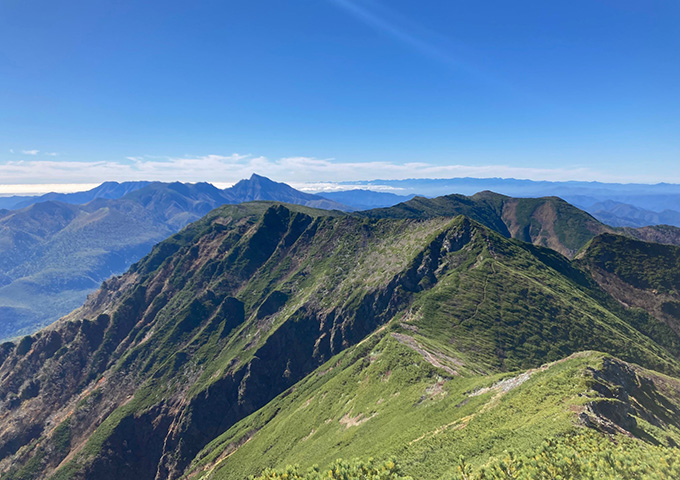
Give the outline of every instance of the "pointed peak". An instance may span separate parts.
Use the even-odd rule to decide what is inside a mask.
[[[249,179],[250,182],[256,182],[254,181],[260,182],[264,181],[267,182],[276,183],[267,177],[253,173]]]

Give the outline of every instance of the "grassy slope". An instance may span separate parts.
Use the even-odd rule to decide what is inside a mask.
[[[589,244],[582,257],[587,264],[615,275],[634,287],[647,290],[652,289],[664,293],[678,293],[680,289],[680,247],[676,246],[651,243],[631,239],[620,235],[605,234],[597,237]]]
[[[326,464],[337,458],[398,456],[407,473],[417,478],[438,478],[453,467],[460,453],[478,464],[510,447],[522,452],[535,447],[545,438],[573,431],[577,414],[591,398],[587,368],[600,369],[603,356],[596,353],[573,357],[534,374],[521,387],[502,397],[497,389],[475,397],[468,394],[476,388],[490,385],[511,375],[496,372],[537,367],[546,361],[556,361],[581,348],[598,348],[659,369],[677,373],[677,360],[630,326],[628,314],[562,257],[550,251],[503,239],[494,233],[482,230],[476,242],[448,259],[449,270],[434,287],[416,298],[408,312],[396,317],[387,328],[354,349],[329,362],[292,389],[227,432],[203,451],[189,470],[189,478],[243,478],[270,466]],[[666,434],[678,439],[677,424],[664,433],[647,423],[644,427],[664,443]],[[441,367],[437,369],[423,359],[423,351]]]
[[[350,315],[363,305],[363,298],[389,281],[412,261],[434,236],[455,227],[451,219],[380,221],[373,222],[345,216],[323,218],[326,213],[298,207],[269,209],[271,204],[257,203],[245,206],[226,207],[158,246],[151,255],[132,269],[139,286],[152,291],[160,285],[175,292],[153,294],[155,299],[149,307],[152,316],[133,330],[124,342],[125,348],[116,347],[122,357],[105,376],[134,376],[141,383],[133,398],[108,416],[78,455],[60,470],[60,476],[68,477],[97,455],[126,420],[181,394],[185,404],[203,395],[216,384],[248,364],[281,326],[297,322],[301,307],[326,311],[338,308]],[[302,238],[286,248],[278,247],[256,267],[251,266],[265,246],[258,242],[274,239],[266,233],[276,221],[279,214],[290,215],[290,226],[299,218],[314,224],[309,237]],[[244,302],[247,321],[237,326],[226,340],[220,332],[225,329],[219,314],[213,317],[218,301],[211,299],[211,295],[221,296],[236,293]],[[260,318],[259,313],[263,301],[274,291],[287,293],[289,300],[276,316]],[[312,213],[318,218],[309,220],[302,212]],[[101,348],[95,358],[110,350]],[[135,297],[133,288],[127,298]],[[196,301],[196,315],[191,311]],[[84,310],[81,315],[95,315]],[[219,270],[227,264],[229,271]]]
[[[556,360],[581,348],[598,348],[665,371],[678,371],[672,356],[598,303],[572,279],[539,261],[533,251],[516,242],[506,240],[495,233],[477,226],[474,238],[463,250],[449,254],[434,287],[422,292],[408,311],[399,316],[401,334],[410,334],[425,348],[440,354],[443,364],[466,373],[487,373],[536,366],[547,360]],[[462,220],[413,222],[404,220],[371,222],[344,217],[324,220],[331,232],[320,237],[319,244],[303,244],[308,265],[296,265],[296,271],[307,271],[303,279],[287,274],[287,264],[274,255],[260,271],[267,273],[253,278],[240,291],[239,298],[262,298],[267,291],[299,291],[298,301],[293,297],[280,312],[277,324],[295,314],[301,303],[307,301],[320,302],[319,308],[332,308],[339,300],[347,308],[368,289],[376,288],[391,269],[396,273],[404,259],[413,258],[430,240],[417,240],[447,228],[460,226]],[[191,349],[194,364],[204,363],[202,374],[188,393],[194,395],[206,389],[236,361],[242,363],[250,360],[257,350],[250,345],[261,331],[257,323],[245,323],[224,349],[218,351],[215,338],[199,338],[197,350]],[[147,409],[179,384],[176,367],[161,366],[155,376],[162,380],[149,384],[135,395],[135,399],[107,422],[89,450],[95,453],[111,427],[127,413]],[[165,334],[160,330],[149,343],[136,348],[145,351],[146,365],[157,365],[157,359],[169,358],[165,365],[172,364],[173,332]],[[357,227],[363,225],[373,231],[367,248],[358,248],[358,244],[366,241]],[[181,294],[166,307],[168,317],[177,313],[172,304],[182,299]],[[131,349],[127,357],[134,358],[137,350]],[[353,273],[345,275],[351,264]],[[551,252],[539,251],[548,257]]]
[[[187,478],[240,479],[259,473],[268,466],[282,467],[289,464],[326,466],[337,458],[398,458],[404,473],[419,479],[437,479],[453,473],[460,455],[478,467],[507,450],[526,452],[536,448],[546,439],[583,430],[577,414],[587,411],[588,402],[612,402],[593,390],[593,372],[603,368],[604,355],[592,352],[576,355],[530,372],[467,377],[449,377],[445,371],[433,367],[419,355],[399,343],[389,334],[379,335],[334,360],[213,442],[197,459],[188,471]],[[680,439],[677,417],[660,429],[639,418],[637,435],[648,435],[652,441],[664,444]],[[672,393],[662,397],[668,403],[649,406],[648,412],[680,409],[679,382],[663,377],[674,384]],[[652,372],[639,371],[640,378],[661,378]]]

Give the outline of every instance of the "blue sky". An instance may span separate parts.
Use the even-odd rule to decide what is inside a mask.
[[[0,5],[0,184],[80,184],[139,179],[232,182],[255,171],[283,181],[313,182],[379,178],[494,176],[559,180],[680,181],[680,2],[655,0],[487,1],[340,0],[94,1],[1,0]]]

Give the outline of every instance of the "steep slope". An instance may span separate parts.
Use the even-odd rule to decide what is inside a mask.
[[[594,238],[579,257],[579,261],[589,270],[599,285],[625,306],[652,312],[655,317],[661,319],[676,332],[680,334],[680,247],[644,242],[617,235],[606,234]]]
[[[417,197],[409,201],[388,208],[371,210],[363,214],[373,218],[408,218],[463,214],[495,230],[505,236],[551,248],[569,257],[573,257],[579,249],[597,234],[613,230],[604,225],[585,212],[556,197],[530,198],[513,198],[487,191],[468,197],[461,195],[449,195],[432,199]]]
[[[344,211],[351,210],[351,208],[337,201],[317,195],[302,192],[291,187],[284,183],[275,182],[265,177],[254,174],[247,180],[242,180],[233,186],[224,190],[224,193],[230,201],[225,203],[237,203],[260,200],[273,201],[303,205],[314,208],[318,208],[332,210],[340,210]]]
[[[591,431],[597,436],[636,440],[639,448],[646,444],[675,446],[680,439],[680,381],[659,374],[596,352],[582,352],[528,371],[482,377],[456,376],[427,362],[425,358],[402,344],[393,335],[380,335],[334,359],[259,411],[240,422],[203,450],[187,470],[186,479],[236,480],[259,474],[266,468],[297,464],[306,467],[317,464],[323,468],[338,458],[397,458],[404,473],[423,480],[453,478],[462,455],[471,467],[483,465],[491,459],[505,459],[507,449],[519,454],[536,450],[546,440]]]
[[[47,330],[0,347],[0,412],[0,470],[6,478],[177,478],[196,469],[202,458],[224,458],[249,435],[234,436],[234,428],[246,433],[263,427],[246,419],[281,394],[297,392],[306,403],[319,376],[340,382],[327,401],[333,401],[331,425],[349,430],[341,444],[360,439],[353,427],[374,421],[367,402],[378,405],[380,398],[362,397],[362,407],[351,405],[351,392],[367,378],[364,374],[383,376],[395,394],[406,386],[402,403],[382,398],[393,413],[374,418],[393,426],[380,431],[384,439],[404,414],[415,420],[424,414],[407,408],[427,383],[422,402],[454,387],[462,402],[471,396],[464,392],[507,378],[503,372],[538,367],[585,349],[599,350],[672,375],[680,374],[680,337],[655,317],[627,310],[598,287],[584,272],[553,251],[506,238],[465,217],[375,219],[298,207],[256,203],[221,207],[159,245],[124,276],[109,280],[83,307]],[[459,407],[471,414],[494,396],[479,394]],[[395,446],[418,438],[415,426],[395,440]],[[273,437],[268,434],[262,444],[252,439],[253,448],[264,448]],[[311,439],[324,425],[319,424],[303,434]],[[568,422],[553,430],[542,427],[534,432],[560,432]],[[421,443],[433,452],[438,439]],[[384,363],[372,362],[384,348]],[[584,392],[580,382],[570,395]],[[263,455],[262,462],[284,457]],[[371,441],[365,434],[358,447]],[[549,411],[542,418],[549,424]]]
[[[68,205],[45,201],[17,211],[0,211],[0,339],[28,333],[50,323],[79,305],[109,275],[120,273],[149,250],[151,246],[219,205],[257,199],[267,199],[333,209],[349,209],[339,203],[301,192],[257,175],[228,189],[220,190],[207,183],[188,184],[174,183],[106,183],[88,192],[82,192],[87,198],[115,196],[131,190],[126,196],[114,199],[98,198],[85,205]],[[466,215],[507,236],[551,247],[570,257],[597,233],[614,230],[598,222],[587,214],[556,198],[530,199],[514,199],[486,191],[470,197],[455,195],[433,199],[418,197],[393,207],[360,213],[368,217],[407,218]],[[680,244],[679,230],[664,225],[637,229],[627,228],[619,231],[634,238]],[[70,201],[75,201],[78,194],[69,194]]]

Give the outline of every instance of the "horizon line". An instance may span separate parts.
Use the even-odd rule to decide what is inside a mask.
[[[380,183],[431,181],[454,181],[458,180],[493,181],[515,181],[548,184],[590,184],[628,186],[680,186],[680,183],[664,182],[611,182],[596,180],[539,180],[509,177],[467,177],[436,177],[393,179],[378,178],[371,180],[339,181],[282,182],[302,191],[316,191],[320,192],[341,191],[356,189],[369,190],[373,187],[377,187],[378,191],[384,191],[384,186],[378,184]],[[218,188],[223,189],[233,186],[236,182],[185,181],[177,180],[170,182],[166,181],[137,179],[120,181],[112,180],[105,180],[98,183],[89,182],[79,183],[46,183],[0,184],[0,197],[5,198],[15,196],[38,196],[52,193],[65,194],[89,191],[106,183],[115,183],[119,184],[139,182],[160,183],[183,183],[187,184],[208,183]],[[270,177],[254,173],[269,179]]]

